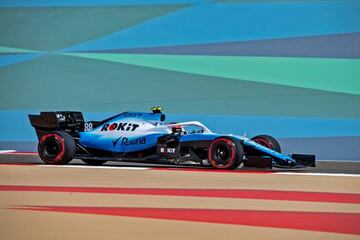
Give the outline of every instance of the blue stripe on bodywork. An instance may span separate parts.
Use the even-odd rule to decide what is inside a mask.
[[[283,161],[288,161],[295,162],[291,157],[277,152],[263,146],[253,141],[249,140],[246,140],[242,141],[243,145],[254,148],[255,149],[267,155]]]

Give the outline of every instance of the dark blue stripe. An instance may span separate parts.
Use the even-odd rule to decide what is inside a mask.
[[[125,49],[99,50],[93,52],[116,53],[165,54],[204,55],[241,56],[270,56],[293,57],[310,57],[333,58],[360,58],[360,33],[348,33],[346,34],[340,34],[323,36],[291,38],[283,39],[264,40],[244,42],[235,42],[208,44],[188,45],[164,47],[145,48]]]

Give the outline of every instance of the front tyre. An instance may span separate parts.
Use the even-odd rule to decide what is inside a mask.
[[[212,167],[219,169],[234,169],[238,168],[242,161],[244,156],[244,151],[241,143],[232,138],[228,137],[221,137],[212,141],[209,147],[208,152],[208,159]]]
[[[279,143],[274,137],[267,135],[260,135],[253,137],[251,140],[265,147],[275,151],[279,153],[281,153],[281,148]]]
[[[55,132],[51,132],[42,136],[39,142],[38,147],[38,152],[41,159],[47,164],[61,165],[69,163],[74,157],[76,150],[76,145],[75,141],[71,135],[66,132],[62,131],[57,131]]]

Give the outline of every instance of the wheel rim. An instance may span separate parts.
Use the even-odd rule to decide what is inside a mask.
[[[226,146],[222,145],[218,145],[214,150],[215,154],[214,155],[214,159],[215,161],[220,163],[223,164],[228,162],[230,153],[229,149]]]
[[[56,158],[56,157],[61,151],[61,143],[59,143],[55,138],[53,139],[47,139],[49,140],[45,142],[44,147],[44,155],[49,158],[51,159]]]
[[[64,154],[64,143],[62,139],[59,135],[55,134],[47,134],[42,137],[40,141],[40,151],[39,152],[43,160],[48,163],[55,163],[61,160]]]

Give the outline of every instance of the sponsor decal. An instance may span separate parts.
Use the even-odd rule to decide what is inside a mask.
[[[129,139],[125,137],[124,137],[121,142],[121,146],[137,145],[145,144],[146,142],[146,138],[144,137],[137,138],[133,139]]]
[[[121,135],[120,137],[115,140],[111,141],[113,142],[113,146],[115,147],[117,143],[122,137]]]
[[[177,149],[173,148],[160,147],[159,151],[160,153],[171,154],[175,154],[175,150]]]
[[[139,145],[146,144],[146,138],[144,137],[142,137],[130,139],[129,138],[120,136],[120,137],[115,140],[112,141],[114,148],[118,142],[120,142],[120,146],[126,146],[135,145]]]
[[[66,119],[66,117],[62,114],[58,113],[57,112],[56,117],[59,121],[65,121]]]
[[[118,122],[120,123],[105,124],[102,126],[101,131],[112,131],[116,130],[117,131],[134,131],[140,126],[137,124],[132,123],[128,123]]]
[[[84,131],[86,132],[94,130],[93,129],[93,123],[89,122],[85,122],[84,125]]]

